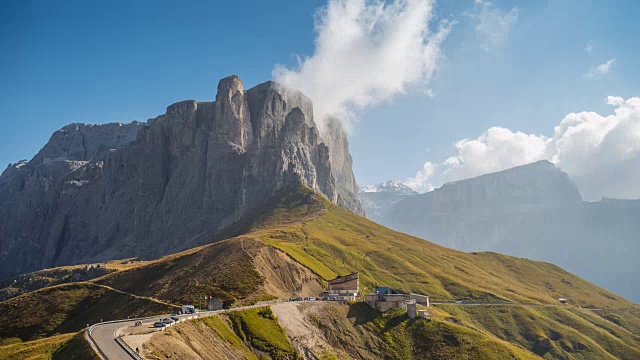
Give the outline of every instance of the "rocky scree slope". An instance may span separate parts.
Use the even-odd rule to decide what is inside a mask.
[[[314,123],[312,102],[301,93],[272,82],[264,83],[245,91],[239,77],[233,76],[220,80],[215,102],[183,101],[169,106],[165,114],[144,123],[94,125],[72,124],[54,133],[49,142],[32,160],[10,165],[0,176],[0,280],[12,275],[49,267],[131,257],[154,258],[202,244],[204,236],[218,233],[267,200],[279,189],[303,184],[322,194],[332,201],[358,213],[363,213],[356,196],[346,140],[339,129],[329,137],[339,141],[332,161],[330,146],[320,135]],[[346,186],[338,185],[335,178],[351,180]]]

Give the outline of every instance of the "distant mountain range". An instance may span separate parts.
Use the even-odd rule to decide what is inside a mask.
[[[375,185],[359,185],[358,187],[360,193],[389,193],[399,195],[413,195],[418,193],[400,182],[391,180]]]
[[[368,218],[376,222],[383,224],[385,220],[388,216],[388,212],[394,204],[408,196],[419,194],[402,183],[397,181],[388,181],[377,185],[359,185],[359,195],[361,204],[365,211]]]
[[[464,251],[494,251],[554,263],[633,301],[640,302],[640,283],[636,280],[640,271],[640,262],[636,260],[640,251],[640,200],[603,199],[598,202],[585,202],[567,175],[546,160],[466,180],[449,183],[425,194],[409,194],[404,189],[396,192],[390,190],[400,186],[360,186],[360,198],[366,213],[373,220],[391,228],[424,238],[444,246]],[[367,190],[385,188],[387,192],[372,192]]]

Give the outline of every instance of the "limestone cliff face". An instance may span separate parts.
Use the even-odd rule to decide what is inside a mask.
[[[134,256],[151,258],[202,244],[203,235],[218,233],[269,199],[276,191],[289,186],[304,184],[323,194],[333,202],[357,212],[361,211],[359,203],[342,201],[345,196],[355,198],[355,194],[339,190],[332,168],[331,151],[320,136],[314,124],[312,102],[301,93],[270,81],[245,91],[239,77],[231,76],[220,81],[215,102],[183,101],[169,106],[165,114],[144,123],[94,125],[72,124],[54,133],[49,142],[32,160],[10,165],[0,176],[0,278],[48,267]],[[344,172],[351,172],[350,156],[348,164],[336,164]]]
[[[323,135],[329,145],[330,152],[330,156],[332,163],[332,172],[336,182],[338,197],[337,203],[341,206],[350,209],[363,217],[365,214],[358,197],[358,186],[352,170],[352,158],[349,151],[348,143],[346,134],[340,122],[334,118],[329,118]]]

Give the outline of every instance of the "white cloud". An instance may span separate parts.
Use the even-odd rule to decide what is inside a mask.
[[[460,180],[544,159],[551,161],[567,173],[576,184],[585,200],[598,200],[603,197],[622,198],[640,198],[640,98],[636,97],[626,99],[609,96],[606,103],[616,107],[612,115],[603,116],[593,112],[568,113],[555,128],[552,137],[515,132],[504,128],[492,127],[476,139],[465,139],[456,143],[457,154],[438,164],[427,162],[430,172],[420,171],[422,175],[408,180],[407,184],[415,189],[426,189],[436,182],[435,176],[440,173],[439,183]]]
[[[338,116],[348,127],[358,111],[392,99],[395,95],[404,93],[413,87],[420,87],[428,95],[434,93],[426,86],[436,70],[440,55],[440,46],[450,30],[451,23],[443,21],[436,25],[434,30],[429,29],[433,14],[433,0],[396,0],[391,2],[356,0],[329,0],[328,5],[319,12],[316,21],[315,53],[309,57],[300,58],[298,66],[292,69],[279,65],[274,66],[273,76],[276,81],[300,89],[313,100],[315,120],[321,128],[327,116]]]
[[[433,176],[435,171],[436,165],[430,162],[426,162],[420,170],[416,173],[415,177],[411,178],[404,182],[407,186],[418,192],[425,192],[433,190],[434,188],[430,181]]]
[[[585,51],[588,53],[591,53],[593,49],[593,46],[592,41],[589,41],[585,47]]]
[[[485,51],[489,51],[493,47],[501,47],[504,43],[508,34],[510,33],[513,27],[518,21],[518,17],[519,13],[518,8],[515,7],[508,11],[495,7],[491,2],[480,0],[475,0],[473,10],[466,13],[475,23],[475,28],[482,40],[482,46]]]
[[[590,69],[584,76],[585,78],[590,79],[599,79],[606,75],[610,72],[613,65],[615,61],[614,57],[606,62]]]
[[[445,162],[445,168],[440,177],[443,182],[455,181],[505,169],[527,163],[533,162],[544,159],[546,140],[543,136],[530,135],[520,132],[513,132],[509,129],[498,127],[492,127],[479,137],[475,139],[463,139],[455,144],[459,155],[448,158]]]

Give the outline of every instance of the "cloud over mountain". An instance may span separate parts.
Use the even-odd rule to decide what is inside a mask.
[[[414,178],[409,179],[406,183],[414,189],[423,191],[428,190],[432,183],[441,183],[469,178],[544,159],[550,160],[566,172],[578,186],[582,195],[585,200],[597,200],[602,197],[625,198],[640,198],[640,126],[640,98],[634,97],[627,99],[609,96],[606,103],[616,107],[613,114],[605,116],[592,112],[573,113],[566,115],[556,127],[552,136],[528,134],[499,127],[490,128],[475,139],[464,139],[455,143],[457,153],[441,163],[435,164],[427,162]]]
[[[438,66],[441,44],[448,34],[451,24],[445,20],[434,25],[433,16],[433,0],[398,0],[390,2],[357,0],[330,0],[327,6],[318,13],[315,26],[316,34],[314,55],[300,58],[295,68],[288,68],[282,65],[276,65],[273,70],[273,77],[277,81],[301,90],[313,100],[316,121],[321,127],[324,117],[333,116],[343,119],[348,128],[357,111],[391,99],[413,87],[421,87],[428,94],[427,84]]]

